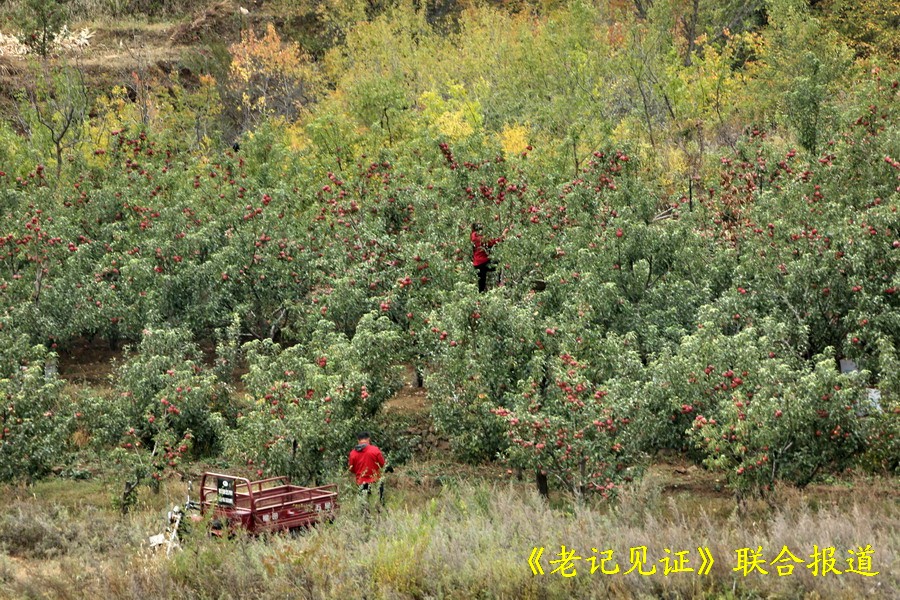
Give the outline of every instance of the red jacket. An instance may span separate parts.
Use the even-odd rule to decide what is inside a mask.
[[[471,234],[470,239],[474,247],[473,254],[473,266],[476,267],[483,265],[490,261],[490,258],[485,250],[483,246],[492,247],[501,239],[499,238],[491,239],[484,243],[483,237],[476,231],[472,231]]]
[[[385,465],[385,460],[383,455],[379,448],[371,444],[359,444],[349,454],[348,462],[350,471],[355,475],[357,484],[372,483],[376,482],[380,477],[381,468]]]

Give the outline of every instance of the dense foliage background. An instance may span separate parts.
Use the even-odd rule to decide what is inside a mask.
[[[339,471],[354,430],[367,426],[401,384],[400,366],[412,364],[428,388],[433,419],[460,459],[475,462],[503,460],[577,496],[612,494],[660,449],[673,449],[723,474],[738,495],[770,493],[780,481],[800,485],[852,466],[893,474],[900,466],[900,293],[900,101],[896,13],[875,2],[582,1],[471,5],[337,0],[292,8],[315,27],[297,29],[277,1],[245,21],[237,10],[221,21],[240,36],[225,46],[214,32],[202,37],[168,75],[142,62],[115,86],[93,86],[79,61],[52,51],[56,17],[22,0],[16,22],[23,32],[44,31],[0,135],[0,394],[0,479],[35,478],[90,447],[126,466],[129,482],[158,481],[185,456],[223,456],[237,466],[314,481]],[[108,395],[67,393],[54,371],[55,353],[72,351],[90,339],[128,347]],[[491,252],[500,280],[480,295],[471,263],[470,224],[477,220],[492,238],[507,232]],[[151,16],[178,8],[149,2]],[[841,361],[853,361],[860,370],[842,374]],[[75,20],[82,5],[66,5]]]

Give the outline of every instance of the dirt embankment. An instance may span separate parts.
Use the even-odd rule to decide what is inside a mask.
[[[220,0],[199,5],[192,13],[162,21],[149,21],[138,15],[125,19],[114,19],[97,14],[96,20],[75,22],[67,25],[68,29],[79,34],[81,43],[60,49],[48,58],[49,62],[63,61],[80,69],[84,73],[88,87],[93,90],[107,90],[116,85],[132,88],[135,74],[153,79],[162,79],[177,71],[183,83],[192,76],[183,63],[188,53],[200,51],[208,43],[227,44],[239,41],[242,29],[259,26],[274,17],[259,9],[251,0],[246,4],[255,10],[245,14],[235,0]],[[15,122],[17,114],[17,98],[20,91],[34,83],[35,57],[22,54],[22,47],[0,47],[0,116]],[[12,36],[12,32],[3,30],[4,36]]]

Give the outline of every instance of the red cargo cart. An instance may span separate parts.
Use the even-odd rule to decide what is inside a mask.
[[[231,475],[207,472],[203,474],[200,487],[200,509],[203,514],[212,510],[213,518],[219,520],[226,529],[242,528],[251,533],[257,533],[287,530],[310,526],[322,521],[330,521],[336,516],[339,508],[337,485],[331,484],[313,488],[291,485],[288,477],[275,477],[254,481]]]

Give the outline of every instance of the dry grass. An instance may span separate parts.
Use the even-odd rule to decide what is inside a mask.
[[[135,515],[123,519],[99,502],[78,502],[77,488],[103,499],[98,482],[70,483],[67,490],[39,487],[42,496],[56,499],[27,501],[20,491],[0,519],[0,597],[9,598],[361,598],[895,598],[900,585],[900,512],[895,483],[857,483],[844,494],[785,494],[777,511],[754,505],[746,515],[724,509],[727,498],[706,498],[689,493],[672,493],[666,474],[653,476],[623,495],[617,507],[552,510],[523,485],[512,482],[467,484],[455,478],[441,486],[413,486],[411,481],[429,468],[420,466],[399,472],[387,510],[365,523],[350,505],[333,525],[323,526],[304,535],[222,541],[195,535],[187,549],[171,559],[149,555],[140,545],[144,537],[158,529],[164,504],[181,495],[175,484]],[[753,574],[746,577],[733,571],[737,548],[762,546],[768,560],[784,546],[806,561],[815,546],[836,548],[837,568],[844,571],[846,549],[871,544],[877,577],[848,574],[815,577],[801,564],[790,577]],[[629,567],[628,549],[646,545],[652,561],[663,557],[665,549],[690,550],[688,567],[699,567],[698,546],[708,546],[716,560],[710,577],[678,572],[664,577],[660,563],[654,576],[589,574],[592,549],[613,549],[622,571]],[[563,543],[584,558],[576,563],[578,575],[567,579],[551,572],[550,562]],[[534,546],[545,546],[543,565],[547,575],[534,577],[526,562]]]
[[[69,0],[63,4],[68,16],[75,22],[87,20],[95,23],[127,17],[141,16],[145,19],[176,18],[181,18],[185,15],[200,9],[207,4],[208,0]],[[12,15],[23,9],[21,0],[7,0],[3,5],[0,13]]]

